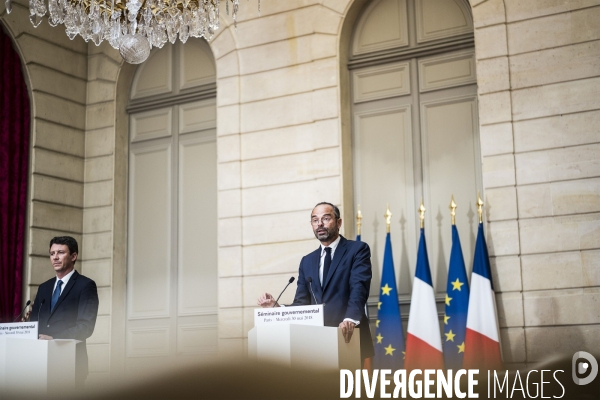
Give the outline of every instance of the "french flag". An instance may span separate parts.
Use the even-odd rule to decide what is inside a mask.
[[[488,370],[503,369],[499,340],[495,298],[493,287],[488,253],[483,230],[483,223],[479,225],[472,272],[468,312],[463,365],[464,369],[475,369]]]
[[[444,369],[444,363],[439,321],[427,252],[424,229],[421,229],[416,271],[413,286],[407,333],[405,369],[409,370],[418,369]]]

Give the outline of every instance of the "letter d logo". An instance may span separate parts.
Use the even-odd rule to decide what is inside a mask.
[[[586,385],[590,383],[595,379],[598,374],[598,363],[596,359],[589,353],[583,351],[579,351],[574,354],[572,360],[572,377],[575,384],[580,385]],[[578,375],[583,375],[591,369],[589,375],[585,378],[579,378]],[[578,362],[578,360],[584,358],[587,362]]]

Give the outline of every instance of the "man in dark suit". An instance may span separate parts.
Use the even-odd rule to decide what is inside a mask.
[[[39,321],[39,340],[66,339],[75,339],[82,342],[76,345],[76,384],[79,386],[83,384],[88,374],[88,361],[86,345],[86,339],[93,334],[97,316],[99,303],[96,285],[94,281],[78,273],[74,268],[78,255],[78,245],[75,239],[68,236],[53,238],[50,242],[50,260],[56,274],[56,278],[52,278],[39,286],[31,313],[31,321]]]
[[[326,326],[337,326],[342,329],[346,342],[350,342],[355,326],[360,327],[361,355],[363,359],[371,357],[374,353],[368,318],[366,314],[365,307],[368,298],[372,274],[369,247],[366,243],[347,240],[338,233],[342,223],[339,210],[335,205],[324,202],[316,205],[311,214],[311,224],[316,238],[321,242],[321,246],[313,252],[303,257],[300,264],[296,295],[292,305],[324,304],[324,322]],[[258,298],[258,304],[262,307],[278,306],[271,294],[265,293]],[[311,287],[317,302],[311,293]]]

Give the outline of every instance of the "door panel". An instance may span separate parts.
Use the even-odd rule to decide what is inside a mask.
[[[139,68],[134,79],[133,96],[145,95],[142,103],[132,99],[135,111],[130,115],[130,130],[128,234],[126,368],[129,373],[149,373],[170,364],[174,365],[197,359],[198,354],[217,353],[217,167],[216,130],[216,98],[208,96],[215,88],[214,60],[206,43],[193,43],[190,39],[184,47],[180,43],[155,50],[148,66]],[[148,85],[154,78],[162,85],[158,91]],[[194,70],[194,64],[213,66],[199,72]]]

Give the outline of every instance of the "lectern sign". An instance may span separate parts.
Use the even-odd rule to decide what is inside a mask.
[[[38,339],[38,321],[34,322],[29,322],[7,323],[0,324],[0,336],[11,337],[15,338]]]
[[[292,324],[320,326],[324,326],[324,322],[323,305],[311,305],[309,306],[281,307],[273,308],[262,308],[254,310],[254,326],[265,325]]]

